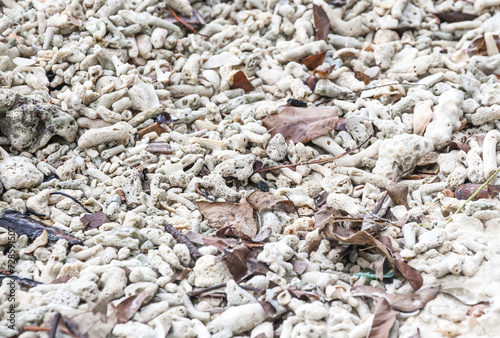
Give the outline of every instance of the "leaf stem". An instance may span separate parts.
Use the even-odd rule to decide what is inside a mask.
[[[468,202],[469,202],[477,196],[492,180],[495,177],[500,173],[500,166],[486,181],[486,182],[479,187],[459,208],[452,216],[448,219],[447,224],[451,222],[452,220],[453,215],[459,214]]]

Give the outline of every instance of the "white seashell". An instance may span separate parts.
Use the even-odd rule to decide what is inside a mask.
[[[421,101],[416,104],[414,109],[413,122],[413,129],[415,134],[422,136],[424,133],[428,125],[432,119],[433,114],[432,110],[433,102],[432,100]]]
[[[15,65],[20,66],[30,66],[36,63],[36,61],[35,60],[21,57],[16,57],[12,60]]]
[[[218,88],[221,80],[219,75],[216,71],[209,69],[207,70],[203,70],[202,72],[202,76],[208,81],[216,85],[214,86],[217,88]]]
[[[224,52],[219,54],[215,55],[210,58],[204,63],[202,67],[206,69],[211,69],[218,68],[224,65],[229,65],[234,66],[239,65],[241,64],[241,60],[235,55],[231,53],[227,52]]]
[[[140,55],[144,57],[147,57],[149,53],[151,53],[153,47],[151,42],[151,38],[147,35],[142,35],[136,36],[136,42],[138,50]]]

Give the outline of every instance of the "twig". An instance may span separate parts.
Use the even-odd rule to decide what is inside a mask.
[[[55,338],[56,336],[57,331],[57,327],[61,318],[61,314],[60,313],[56,313],[56,314],[54,317],[52,325],[50,330],[49,337],[50,338]]]
[[[30,331],[43,332],[47,332],[52,331],[50,330],[52,329],[43,327],[37,326],[24,326],[23,329],[23,331]]]
[[[420,85],[427,86],[423,84],[409,83],[390,83],[392,84],[387,84],[379,85],[363,89],[339,94],[329,98],[315,105],[317,106],[321,106],[319,105],[325,104],[333,100],[347,95],[356,94],[361,92],[383,87],[387,86],[402,85],[409,85],[409,86],[413,85],[417,86]]]
[[[194,290],[188,293],[189,296],[197,296],[204,293],[218,289],[222,288],[227,286],[227,283],[221,283],[223,284],[219,284],[212,286],[196,290]],[[243,285],[238,284],[239,287],[245,290],[254,292],[263,293],[266,291],[262,289],[249,286]]]
[[[82,203],[72,196],[68,194],[61,192],[58,191],[50,193],[50,195],[54,195],[57,194],[62,195],[66,197],[71,199],[72,200],[76,203],[88,213],[93,214],[93,212],[86,208]]]
[[[500,166],[487,180],[487,181],[478,188],[459,208],[452,216],[448,219],[447,224],[451,222],[454,215],[456,215],[461,212],[465,205],[477,196],[492,180],[495,177],[500,173]]]
[[[186,245],[190,253],[191,257],[195,260],[196,260],[202,256],[201,254],[191,241],[185,236],[183,235],[176,229],[170,224],[165,225],[165,230],[169,233],[179,242]]]
[[[294,164],[290,164],[273,167],[266,168],[262,168],[254,172],[255,173],[265,172],[267,171],[285,168],[294,168],[298,166],[316,164],[330,162],[349,154],[356,150],[357,150],[367,143],[373,135],[370,135],[366,140],[356,147],[345,152],[339,155],[331,157],[315,160],[309,162],[305,162]]]
[[[196,34],[197,34],[204,37],[210,38],[212,36],[205,35],[200,33],[186,22],[178,15],[175,12],[171,7],[167,5],[167,6],[174,17],[174,18],[186,27]]]

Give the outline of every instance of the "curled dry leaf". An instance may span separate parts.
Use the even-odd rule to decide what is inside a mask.
[[[25,254],[30,254],[36,250],[39,247],[46,245],[48,242],[48,234],[46,230],[43,230],[41,234],[34,240],[32,244],[27,247],[27,248],[23,250]]]
[[[484,35],[479,37],[472,41],[472,42],[467,49],[467,52],[469,56],[480,55],[487,55],[487,50]],[[500,35],[493,35],[497,48],[499,48],[500,50]]]
[[[371,81],[371,77],[367,75],[363,72],[355,71],[355,78],[360,81],[361,81],[366,85],[368,85]]]
[[[238,70],[230,76],[230,89],[236,89],[240,88],[244,90],[246,94],[254,90],[254,88],[243,71],[239,70]]]
[[[313,7],[313,11],[315,31],[315,40],[326,40],[330,29],[330,21],[326,13],[321,6],[314,4]]]
[[[289,213],[294,212],[294,207],[292,202],[284,197],[275,195],[271,193],[256,190],[250,194],[247,198],[247,202],[250,204],[254,211],[260,211],[265,209],[269,209],[275,211],[283,211]]]
[[[207,220],[209,226],[219,229],[229,226],[239,238],[247,240],[254,238],[257,233],[257,225],[253,217],[253,207],[243,198],[239,203],[223,202],[197,202],[197,206],[202,214]]]
[[[248,270],[247,263],[247,259],[251,253],[247,246],[243,245],[236,246],[232,251],[225,251],[225,263],[234,280],[239,283],[247,274]]]
[[[384,290],[366,285],[353,286],[350,291],[352,296],[362,296],[377,299],[382,298],[386,299],[390,306],[394,309],[403,312],[412,312],[424,308],[427,303],[436,297],[440,290],[440,286],[431,287],[417,291],[417,292],[409,294],[387,294]]]
[[[138,311],[142,304],[144,300],[148,295],[146,291],[139,292],[141,293],[126,298],[117,305],[116,306],[117,319],[118,323],[124,323],[128,321]]]
[[[324,52],[306,57],[300,62],[305,65],[309,70],[313,70],[322,64],[325,58],[326,52],[328,51],[324,51]]]
[[[472,196],[483,184],[475,184],[469,183],[471,184],[465,184],[458,187],[455,191],[455,197],[460,200],[465,200]],[[483,199],[490,198],[497,196],[500,192],[500,187],[493,185],[488,185],[480,191],[472,200],[475,201],[479,199]]]
[[[423,136],[428,125],[431,121],[433,116],[432,106],[433,107],[433,100],[425,100],[416,103],[414,110],[413,121],[413,128],[414,134],[418,135]]]
[[[384,338],[388,337],[391,329],[396,319],[396,311],[391,310],[390,306],[388,302],[385,298],[379,298],[376,306],[375,311],[374,317],[371,329],[368,338]]]
[[[386,188],[388,192],[389,196],[396,205],[403,205],[408,209],[409,209],[408,202],[407,203],[408,190],[408,186],[405,186],[401,184],[399,184],[395,182],[390,182],[387,186]]]
[[[87,226],[87,229],[92,229],[97,228],[108,221],[108,220],[105,213],[101,212],[99,212],[92,214],[88,214],[88,213],[81,217],[80,220],[82,224]]]
[[[292,259],[288,262],[292,264],[293,269],[296,273],[300,275],[301,274],[305,271],[308,266],[307,262],[300,260],[296,259]]]
[[[465,152],[466,154],[470,150],[470,146],[467,143],[461,142],[452,141],[448,146],[448,152],[452,151],[453,150],[461,150]]]
[[[80,239],[57,228],[49,226],[40,221],[28,216],[22,214],[17,211],[8,209],[0,213],[0,227],[14,231],[18,236],[25,235],[30,239],[36,239],[45,229],[47,232],[49,241],[56,241],[60,239],[67,240],[71,245],[83,243]]]
[[[477,18],[477,15],[459,12],[442,12],[438,13],[433,13],[434,15],[438,17],[441,22],[454,23],[454,22],[469,21],[473,20]]]
[[[268,130],[273,137],[278,133],[282,134],[287,142],[292,141],[296,143],[300,142],[305,143],[316,138],[327,134],[335,128],[339,119],[338,114],[338,110],[334,107],[321,108],[317,107],[302,108],[287,106],[277,114],[269,115],[263,120],[263,124]]]

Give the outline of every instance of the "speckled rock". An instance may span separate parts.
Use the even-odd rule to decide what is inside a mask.
[[[6,189],[14,189],[31,188],[39,184],[43,179],[43,175],[28,158],[18,156],[16,157],[11,157],[0,164],[0,179]]]

